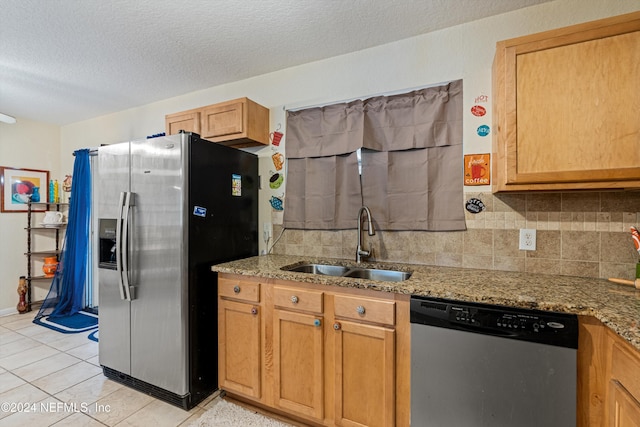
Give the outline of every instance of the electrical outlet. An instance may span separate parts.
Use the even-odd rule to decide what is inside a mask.
[[[536,250],[536,229],[520,229],[519,244],[519,250],[527,250],[532,251]]]
[[[272,233],[272,224],[269,222],[264,222],[263,225],[263,235],[267,238],[271,237]]]

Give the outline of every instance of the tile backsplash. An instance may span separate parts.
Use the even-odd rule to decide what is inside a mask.
[[[608,192],[506,194],[478,193],[465,193],[465,201],[474,198],[481,199],[486,209],[478,214],[466,213],[467,230],[452,232],[396,231],[377,231],[375,236],[364,235],[365,248],[371,243],[375,260],[393,262],[567,275],[572,276],[633,279],[639,258],[629,232],[630,225],[640,225],[640,191],[614,191]],[[354,259],[357,242],[356,221],[354,217],[354,229],[335,231],[305,230],[285,230],[273,249],[273,253],[280,254]],[[520,228],[537,229],[536,251],[519,250],[519,232]],[[283,227],[275,225],[274,236],[279,236]]]

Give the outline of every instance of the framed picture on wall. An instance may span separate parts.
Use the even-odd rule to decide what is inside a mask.
[[[17,168],[4,167],[0,166],[0,195],[1,199],[0,212],[26,212],[29,201],[35,203],[48,201],[49,171]],[[46,205],[39,205],[37,209],[32,209],[32,211],[45,211]]]

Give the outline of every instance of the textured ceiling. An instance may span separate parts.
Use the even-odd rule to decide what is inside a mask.
[[[544,2],[550,0],[187,0],[0,0],[0,112],[23,118],[62,125],[176,96],[181,94],[379,45]]]

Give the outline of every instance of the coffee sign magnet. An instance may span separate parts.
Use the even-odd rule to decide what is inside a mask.
[[[271,157],[275,168],[278,171],[282,170],[284,163],[284,156],[283,154],[279,152],[275,152]]]
[[[270,133],[270,136],[271,144],[276,147],[280,145],[280,142],[284,134],[278,131],[273,131],[275,132]]]
[[[472,105],[471,112],[472,114],[477,117],[481,117],[485,115],[486,114],[486,110],[483,106],[479,105],[474,105],[473,107]]]
[[[269,182],[270,180],[269,185],[271,189],[277,189],[280,187],[284,180],[284,178],[283,174],[279,173],[272,173]]]
[[[468,186],[489,185],[490,183],[491,172],[490,167],[490,154],[473,154],[464,156],[464,185]]]
[[[485,210],[487,208],[484,204],[480,199],[476,198],[470,198],[466,203],[465,207],[467,211],[473,214],[476,214],[481,212]]]
[[[490,127],[487,125],[482,125],[477,128],[477,134],[482,137],[489,135],[490,131]]]
[[[481,94],[474,98],[474,103],[476,104],[483,103],[487,103],[489,102],[489,98],[488,95],[482,94]]]
[[[283,199],[280,197],[272,196],[269,202],[274,210],[278,211],[282,211],[283,209]]]

